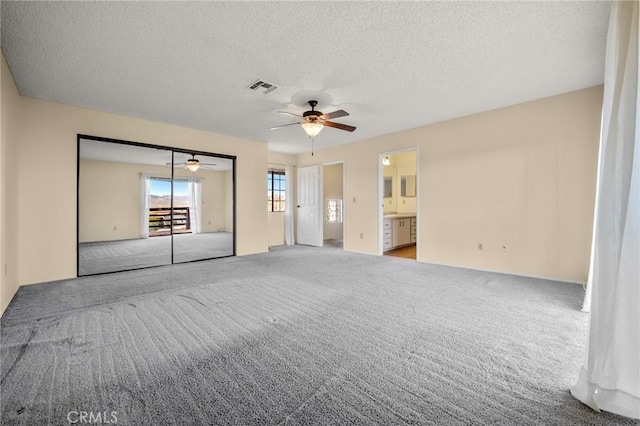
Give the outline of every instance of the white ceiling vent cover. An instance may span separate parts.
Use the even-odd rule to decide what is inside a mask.
[[[262,93],[266,95],[276,90],[278,87],[270,83],[268,83],[262,80],[258,79],[251,83],[247,88],[253,91],[262,91]]]

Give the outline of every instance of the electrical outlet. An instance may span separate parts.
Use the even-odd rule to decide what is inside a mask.
[[[356,198],[354,195],[353,200],[354,204],[356,202]]]
[[[113,231],[116,231],[117,230],[117,226],[114,225],[113,227]]]
[[[360,233],[360,239],[363,239],[363,233]]]
[[[483,245],[482,243],[478,243],[477,245],[477,249],[479,250],[483,250]]]

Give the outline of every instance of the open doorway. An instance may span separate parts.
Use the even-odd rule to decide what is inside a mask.
[[[296,201],[297,231],[296,238],[297,244],[307,245],[319,247],[323,246],[343,249],[344,229],[343,223],[344,213],[344,172],[343,161],[321,165],[298,167],[296,175]]]
[[[380,231],[379,253],[386,255],[417,260],[418,202],[417,174],[418,166],[416,149],[411,149],[380,154],[379,180],[380,212],[379,217]]]
[[[343,227],[344,184],[343,173],[344,171],[343,162],[331,164],[323,165],[323,245],[342,249],[343,245],[344,225]]]

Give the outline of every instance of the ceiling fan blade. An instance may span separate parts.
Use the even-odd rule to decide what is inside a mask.
[[[346,124],[337,123],[329,121],[325,121],[322,123],[326,126],[335,128],[347,131],[352,132],[357,129],[356,128],[355,126],[345,125]]]
[[[337,118],[347,116],[350,114],[343,110],[338,110],[331,113],[325,114],[322,115],[321,118],[326,120],[329,119]]]
[[[217,166],[217,164],[213,163],[200,163],[201,166]]]
[[[297,125],[302,124],[299,122],[295,122],[297,123],[291,123],[283,125],[272,127],[268,129],[270,130],[274,130],[285,127],[293,125]]]
[[[285,114],[294,116],[299,117],[303,117],[300,115],[289,112],[285,111],[276,111],[280,114]]]

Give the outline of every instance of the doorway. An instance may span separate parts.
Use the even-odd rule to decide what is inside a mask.
[[[324,211],[323,220],[323,245],[343,249],[343,244],[344,228],[343,224],[344,194],[344,166],[341,161],[340,163],[329,164],[323,165],[323,207]]]
[[[344,231],[343,221],[344,215],[344,166],[343,161],[297,168],[297,243],[304,245],[333,247],[343,249]]]
[[[417,185],[418,179],[418,152],[417,148],[407,150],[388,152],[379,155],[379,236],[379,254],[412,259],[417,260],[418,237],[418,197],[419,193]]]

